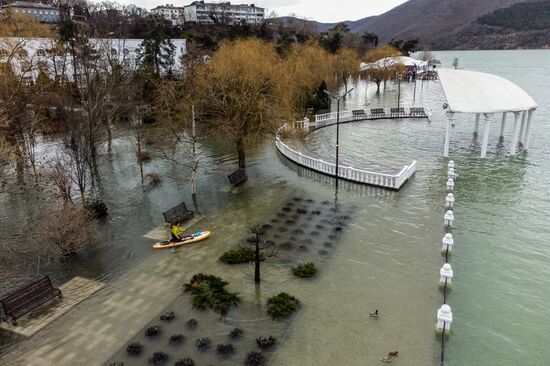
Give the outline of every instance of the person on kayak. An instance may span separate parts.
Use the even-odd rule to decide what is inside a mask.
[[[182,230],[178,225],[172,224],[171,229],[171,241],[176,242],[178,242],[182,240],[181,233],[185,231],[185,229]]]
[[[182,235],[185,231],[186,230],[181,228],[177,225],[173,224],[171,228],[171,241],[174,242],[179,242],[188,239],[195,237],[192,235]]]

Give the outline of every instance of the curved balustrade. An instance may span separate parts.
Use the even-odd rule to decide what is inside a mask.
[[[413,175],[416,170],[417,161],[413,161],[411,165],[406,166],[396,175],[381,173],[353,168],[354,167],[339,166],[338,173],[338,177],[351,181],[396,190],[400,189],[405,182]],[[305,155],[298,151],[294,150],[282,141],[278,134],[276,137],[276,145],[279,152],[290,160],[298,164],[311,169],[328,175],[335,176],[335,164],[331,163]]]
[[[410,165],[405,166],[398,174],[394,175],[358,169],[351,167],[339,166],[338,173],[339,177],[350,181],[372,185],[390,189],[399,190],[405,182],[416,172],[417,162],[413,161]],[[430,119],[431,113],[423,108],[413,108],[377,108],[379,109],[344,111],[340,112],[340,123],[365,120],[405,118],[426,118]],[[298,151],[294,150],[284,143],[278,133],[276,137],[276,146],[280,153],[292,161],[300,165],[330,176],[335,176],[335,164],[329,163],[322,160],[307,156]],[[337,116],[336,112],[316,115],[313,123],[306,119],[302,121],[296,121],[281,127],[281,130],[289,127],[294,129],[310,131],[336,124]]]

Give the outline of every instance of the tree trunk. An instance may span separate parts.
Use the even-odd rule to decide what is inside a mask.
[[[258,283],[260,282],[260,253],[259,242],[259,238],[257,238],[255,248],[255,282]]]
[[[245,158],[244,142],[243,138],[239,137],[236,141],[236,145],[238,154],[238,163],[239,169],[243,170],[244,171],[246,167]]]
[[[108,153],[111,154],[112,150],[112,136],[111,121],[111,117],[109,116],[106,121],[106,127],[108,139]]]

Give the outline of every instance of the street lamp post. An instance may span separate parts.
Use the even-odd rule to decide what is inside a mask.
[[[337,97],[325,90],[324,91],[328,96],[336,100],[337,102],[337,111],[336,134],[336,154],[335,163],[336,187],[338,187],[339,169],[339,124],[340,120],[339,116],[340,110],[340,101],[348,95],[353,89],[354,88],[352,88],[342,95],[338,97]]]

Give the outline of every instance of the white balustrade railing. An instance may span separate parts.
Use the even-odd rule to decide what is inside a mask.
[[[413,108],[402,108],[400,109],[394,108],[393,112],[391,108],[367,109],[351,111],[340,111],[340,119],[342,122],[357,119],[357,120],[391,118],[430,118],[431,113],[421,108]],[[335,112],[315,115],[314,121],[312,124],[316,127],[323,127],[327,124],[322,124],[322,122],[332,121],[337,119],[337,113]]]
[[[351,167],[339,166],[338,175],[341,178],[356,182],[378,186],[397,190],[414,174],[417,164],[414,160],[411,165],[405,166],[399,174],[394,175],[359,169]],[[292,161],[298,164],[319,172],[329,175],[335,176],[335,164],[326,162],[320,159],[313,158],[291,148],[283,142],[279,134],[276,135],[276,146],[279,151],[283,155]]]

